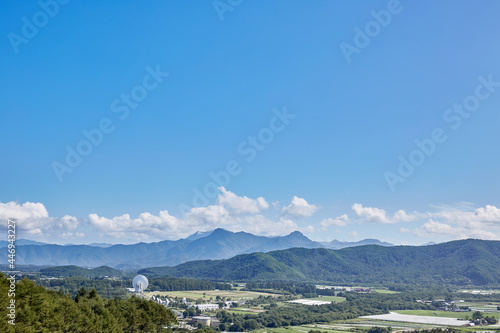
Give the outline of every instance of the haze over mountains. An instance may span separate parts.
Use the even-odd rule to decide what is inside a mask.
[[[17,240],[16,263],[20,265],[24,264],[45,265],[75,265],[85,267],[96,267],[104,265],[117,268],[140,268],[156,266],[172,266],[194,260],[211,259],[227,259],[242,254],[280,250],[298,247],[305,248],[322,248],[337,249],[372,244],[384,246],[392,246],[392,244],[386,243],[373,239],[368,239],[357,242],[343,242],[335,240],[330,242],[321,243],[310,240],[297,230],[286,236],[274,237],[257,236],[246,232],[231,232],[224,229],[216,229],[211,232],[198,232],[184,239],[173,241],[164,241],[153,243],[140,243],[129,245],[115,245],[95,243],[88,245],[56,245],[24,240]],[[0,240],[0,247],[5,247],[9,243]],[[7,263],[6,256],[1,263]]]

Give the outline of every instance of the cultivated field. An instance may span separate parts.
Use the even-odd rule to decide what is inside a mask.
[[[466,293],[477,294],[499,294],[500,292],[500,290],[497,289],[493,290],[484,290],[474,289],[476,290],[468,289],[460,290],[460,292]]]
[[[375,292],[385,294],[396,294],[401,292],[395,291],[394,291],[386,289],[373,289]]]
[[[222,297],[231,298],[231,300],[238,300],[256,298],[260,296],[271,296],[276,297],[280,295],[268,293],[247,291],[233,290],[213,290],[209,291],[197,290],[192,290],[190,291],[180,291],[158,292],[145,292],[144,295],[151,297],[152,295],[156,295],[167,296],[173,298],[177,297],[195,300],[200,298],[208,300],[211,298],[215,299],[218,296]]]
[[[461,319],[465,319],[466,317],[471,318],[472,316],[472,312],[459,312],[445,311],[423,310],[399,310],[395,312],[400,314],[411,315],[425,316],[444,317]],[[483,312],[483,316],[495,316],[498,320],[500,317],[500,312]]]
[[[360,318],[392,321],[401,322],[407,322],[427,324],[431,324],[443,326],[464,326],[470,323],[468,320],[463,320],[456,318],[447,317],[431,316],[414,315],[395,313],[397,312],[392,312],[389,314],[376,315],[368,316],[364,316]]]
[[[286,303],[293,303],[307,305],[320,305],[329,304],[332,302],[324,301],[315,300],[307,299],[299,299],[297,300],[289,301]]]
[[[300,326],[295,326],[279,328],[270,328],[260,329],[254,332],[259,333],[307,333],[311,330],[321,330],[322,332],[335,333],[346,333],[346,331],[334,330],[336,329],[328,328],[324,328],[326,327],[321,328],[322,325],[304,325]]]
[[[343,302],[345,301],[345,297],[331,296],[322,296],[320,297],[313,298],[309,298],[307,299],[313,300],[331,302],[336,302],[334,303]]]
[[[256,314],[260,313],[265,312],[265,310],[257,308],[232,308],[234,309],[226,310],[227,311],[233,313],[240,314],[244,314],[242,315],[249,314]]]

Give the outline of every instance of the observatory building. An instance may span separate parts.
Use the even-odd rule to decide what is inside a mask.
[[[148,280],[145,276],[141,275],[136,275],[138,276],[135,276],[132,282],[134,289],[136,293],[142,293],[148,286]]]

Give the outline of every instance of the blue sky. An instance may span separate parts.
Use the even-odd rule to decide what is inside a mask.
[[[196,231],[221,227],[267,235],[285,235],[296,229],[317,240],[377,238],[399,244],[414,244],[470,237],[500,240],[499,178],[500,74],[499,3],[494,1],[245,1],[123,1],[117,2],[44,0],[3,3],[0,15],[3,115],[0,124],[0,219],[17,218],[21,237],[61,243],[84,243],[96,240],[127,243],[181,238]],[[228,162],[234,173],[214,186],[211,174],[226,170]],[[66,162],[68,149],[87,153],[71,166]],[[93,145],[82,132],[95,133]],[[205,198],[195,200],[197,188]],[[219,193],[204,193],[219,186]],[[428,143],[422,149],[414,141]]]

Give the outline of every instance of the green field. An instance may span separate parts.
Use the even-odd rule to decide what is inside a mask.
[[[399,293],[398,291],[394,291],[386,289],[373,289],[375,292],[385,294],[395,294]]]
[[[343,302],[345,301],[345,297],[331,296],[320,296],[322,297],[310,298],[306,298],[309,300],[316,300],[321,301],[334,302],[338,303],[339,302]]]
[[[247,291],[233,290],[230,291],[226,290],[213,290],[211,291],[193,290],[190,291],[180,291],[158,292],[143,292],[146,296],[150,297],[153,295],[158,295],[163,296],[183,298],[195,300],[198,299],[203,299],[208,300],[211,298],[215,299],[217,296],[229,298],[232,300],[238,300],[243,299],[256,298],[261,295],[264,296],[280,296],[276,294],[267,293]]]
[[[311,330],[320,330],[323,332],[325,331],[329,333],[346,333],[346,331],[335,330],[330,328],[327,328],[319,327],[323,325],[303,325],[301,326],[282,327],[278,328],[270,328],[260,329],[253,332],[264,333],[306,333],[310,331]]]
[[[458,318],[465,319],[467,315],[469,319],[470,318],[472,317],[472,312],[458,312],[444,311],[422,310],[396,310],[398,311],[393,311],[402,314],[414,315],[427,316],[436,316],[436,313],[441,317]],[[500,313],[491,313],[485,312],[484,311],[483,316],[495,316],[498,320],[500,317]]]
[[[500,305],[500,303],[494,302],[465,302],[463,303],[457,303],[458,306],[478,307],[483,308],[481,307],[487,308],[491,307],[492,309],[496,309],[498,305],[499,307]]]
[[[493,292],[495,294],[500,294],[500,290],[495,290],[491,289],[487,290],[479,290],[481,289],[474,290],[468,289],[466,290],[461,290],[458,292],[468,293],[472,293],[474,291],[479,291],[481,293],[486,293]]]
[[[251,314],[256,315],[262,312],[264,312],[264,310],[260,309],[262,310],[243,308],[233,308],[231,309],[226,311],[237,314],[242,314],[246,315],[247,314]]]

